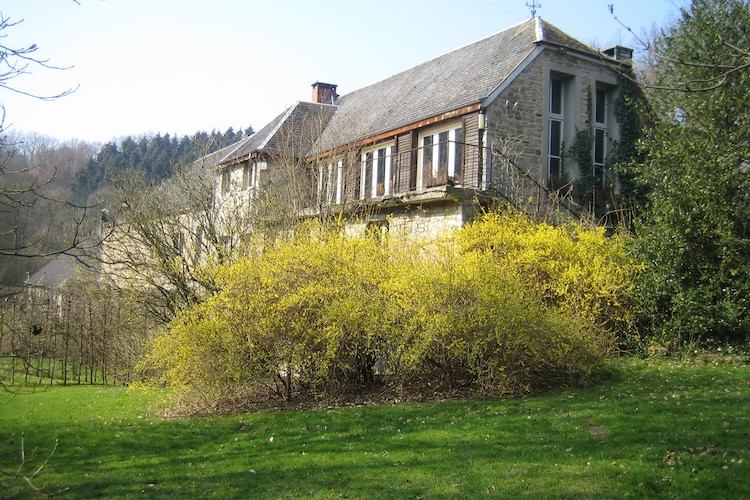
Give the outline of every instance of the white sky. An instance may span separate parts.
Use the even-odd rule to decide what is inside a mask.
[[[0,43],[13,48],[36,43],[39,47],[36,55],[57,66],[72,67],[64,71],[31,68],[33,72],[10,83],[25,91],[48,95],[79,86],[75,94],[47,103],[0,89],[0,101],[6,108],[6,124],[12,130],[41,133],[61,140],[79,139],[91,142],[104,142],[128,135],[155,133],[184,135],[205,131],[252,127],[257,130],[294,102],[310,100],[313,81],[337,84],[342,95],[526,20],[531,16],[527,0],[78,0],[2,0],[0,11],[5,18],[24,22],[1,33]],[[614,4],[614,15],[640,35],[670,23],[688,0],[537,0],[537,15],[580,40],[602,49],[615,44],[637,47],[633,38],[610,14],[608,4]]]

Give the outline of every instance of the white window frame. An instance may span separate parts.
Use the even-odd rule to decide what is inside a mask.
[[[343,160],[338,160],[336,168],[336,177],[335,198],[335,202],[338,206],[341,204],[343,199],[344,185],[343,179],[344,177],[344,167]]]
[[[358,194],[360,199],[373,199],[390,195],[393,188],[392,181],[393,158],[395,146],[394,142],[382,143],[362,149],[361,156],[360,181],[360,191]],[[381,167],[379,159],[383,158],[383,194],[378,194],[378,174]],[[369,187],[367,184],[367,171],[368,155],[372,154],[372,173]]]
[[[319,167],[319,174],[317,190],[318,196],[318,200],[320,204],[334,204],[338,205],[342,203],[344,188],[344,164],[343,160],[339,160],[334,163],[321,164]]]
[[[561,179],[564,175],[563,164],[563,159],[564,153],[563,148],[565,133],[566,84],[566,78],[562,75],[550,74],[548,80],[549,84],[548,97],[548,128],[547,161],[547,177],[549,182],[553,177],[553,160],[557,160],[559,164],[557,173]],[[559,82],[559,110],[553,109],[554,104],[553,95],[555,88],[555,82]],[[559,127],[558,136],[556,141],[554,141],[554,128]],[[557,151],[553,154],[553,144]]]
[[[440,144],[439,137],[441,133],[448,132],[448,140],[447,179],[456,176],[456,162],[463,160],[456,157],[456,130],[463,130],[463,121],[458,119],[425,129],[418,134],[419,151],[417,157],[417,184],[416,188],[420,190],[425,188],[424,183],[424,165],[425,149],[423,145],[426,137],[432,136],[431,150],[432,162],[432,173],[435,177],[439,173],[440,153]],[[463,154],[463,148],[461,148],[461,154]]]
[[[336,177],[337,171],[332,163],[326,163],[319,166],[318,186],[317,190],[319,203],[324,204],[329,204],[334,203],[334,197],[336,193],[336,187],[333,183],[339,181]]]
[[[229,168],[221,169],[220,180],[220,191],[222,196],[228,195],[231,190],[232,179],[231,178],[231,171]]]
[[[608,150],[607,144],[608,140],[609,104],[610,90],[601,83],[597,83],[594,93],[594,133],[593,158],[594,168],[599,167],[603,169],[605,167]],[[599,107],[600,103],[603,106],[601,114]]]

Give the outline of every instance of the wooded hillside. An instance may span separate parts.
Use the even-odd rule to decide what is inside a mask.
[[[253,132],[252,127],[243,130],[229,129],[225,131],[198,132],[190,136],[154,135],[130,136],[101,145],[78,141],[61,142],[53,138],[34,133],[11,132],[0,138],[0,163],[4,174],[2,178],[6,199],[0,205],[0,280],[2,284],[17,284],[45,263],[44,259],[23,257],[13,255],[18,249],[31,249],[38,254],[53,253],[75,221],[85,216],[95,225],[98,212],[107,206],[107,192],[116,180],[138,170],[154,182],[170,177],[177,167],[228,145]]]

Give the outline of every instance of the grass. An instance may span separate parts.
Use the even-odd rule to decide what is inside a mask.
[[[23,468],[30,473],[45,460],[57,438],[59,446],[34,483],[50,493],[66,487],[60,498],[426,498],[494,497],[509,498],[750,498],[750,470],[747,461],[750,443],[750,366],[688,365],[670,361],[623,360],[616,363],[617,376],[595,387],[524,398],[335,408],[312,411],[273,411],[224,417],[168,419],[156,418],[154,410],[164,403],[159,392],[142,392],[119,387],[55,387],[3,396],[0,402],[0,431],[4,440],[15,434],[14,442],[0,447],[0,470],[11,471],[18,466],[19,436],[25,434],[27,455],[35,447],[38,455]],[[0,478],[14,498],[32,497],[28,487]]]

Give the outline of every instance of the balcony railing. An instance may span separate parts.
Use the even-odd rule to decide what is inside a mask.
[[[344,165],[342,169],[331,167],[321,170],[321,178],[318,184],[318,202],[324,204],[345,204],[358,201],[375,201],[402,194],[443,186],[478,188],[482,186],[482,159],[479,147],[475,144],[447,142],[425,148],[420,147],[377,158],[366,157],[365,161],[358,161],[352,165]]]

